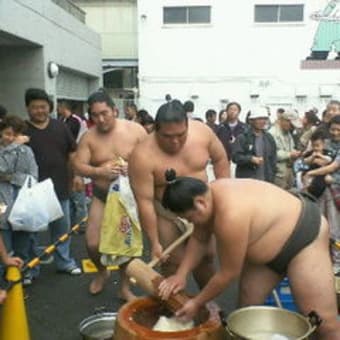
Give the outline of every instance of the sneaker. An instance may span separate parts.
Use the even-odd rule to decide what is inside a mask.
[[[82,274],[82,272],[80,268],[78,267],[72,267],[72,268],[64,270],[59,270],[59,272],[64,273],[66,273],[73,276],[74,274],[74,276]]]
[[[70,276],[71,275],[78,275],[82,274],[82,270],[78,267],[76,267],[72,269],[69,271]]]
[[[24,277],[23,281],[22,283],[24,287],[26,287],[32,285],[33,281],[32,278],[28,277]]]

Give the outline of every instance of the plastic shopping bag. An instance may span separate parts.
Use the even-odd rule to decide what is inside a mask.
[[[143,248],[142,235],[137,213],[135,200],[131,190],[128,177],[120,175],[118,179],[111,183],[104,211],[104,215],[101,230],[99,250],[102,254],[101,261],[105,266],[114,265],[119,265],[127,261],[131,258],[141,256]]]
[[[11,224],[13,230],[17,231],[22,230],[20,231],[37,232],[47,230],[49,223],[63,216],[62,208],[55,193],[53,184],[51,178],[38,183],[31,175],[26,178],[24,185],[21,188],[10,212],[8,219]]]

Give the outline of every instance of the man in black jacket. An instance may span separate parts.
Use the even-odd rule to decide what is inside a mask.
[[[245,132],[241,134],[237,137],[232,150],[232,161],[237,164],[236,169],[236,178],[250,178],[257,179],[273,183],[276,170],[276,145],[272,136],[265,130],[268,120],[268,112],[266,108],[262,107],[258,107],[251,110],[249,117],[250,128]]]
[[[239,120],[239,115],[241,111],[241,107],[239,103],[235,102],[231,102],[226,106],[227,120],[221,123],[216,132],[217,136],[222,143],[228,156],[228,159],[230,159],[232,154],[232,147],[235,141],[237,136],[242,133],[247,129],[247,125]]]

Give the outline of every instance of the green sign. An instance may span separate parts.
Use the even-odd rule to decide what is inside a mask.
[[[337,53],[337,57],[334,59],[340,60],[340,0],[330,0],[324,9],[316,12],[311,15],[311,19],[318,21],[319,23],[316,33],[315,33],[313,45],[311,49],[311,55],[307,57],[307,60],[325,60],[328,58],[329,52],[334,51]]]

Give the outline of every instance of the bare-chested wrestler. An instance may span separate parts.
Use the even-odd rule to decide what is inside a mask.
[[[329,251],[329,229],[326,219],[321,215],[317,205],[308,198],[291,194],[271,184],[254,180],[216,180],[208,186],[202,181],[189,177],[176,177],[173,170],[167,172],[168,185],[164,193],[162,202],[164,206],[194,224],[194,231],[189,241],[184,258],[176,274],[163,282],[160,286],[160,294],[165,300],[172,293],[183,289],[188,273],[197,265],[207,249],[206,240],[215,234],[220,267],[201,292],[189,301],[178,311],[177,316],[184,319],[192,319],[200,307],[220,294],[232,280],[240,277],[240,293],[239,302],[241,306],[263,304],[266,297],[284,276],[288,276],[294,297],[302,313],[307,314],[313,310],[317,311],[323,321],[319,329],[318,339],[329,340],[340,339],[340,328],[337,319],[337,310],[334,279]]]
[[[116,161],[120,156],[127,162],[133,149],[146,135],[144,130],[139,124],[132,122],[116,118],[116,110],[113,102],[109,95],[102,91],[99,91],[92,94],[88,99],[89,113],[95,125],[82,137],[77,150],[74,165],[76,170],[80,175],[92,178],[94,184],[92,201],[89,213],[88,224],[86,232],[86,243],[89,256],[99,270],[89,287],[90,293],[95,294],[101,292],[108,277],[109,273],[104,266],[100,263],[99,244],[100,229],[102,221],[106,198],[110,183],[122,173],[127,174],[127,168],[117,165]],[[122,277],[120,297],[124,299],[129,300],[134,297],[128,288],[128,282],[125,278],[124,272],[121,270]]]
[[[155,119],[155,132],[148,136],[133,152],[130,158],[129,169],[129,175],[131,183],[137,202],[141,224],[150,242],[152,257],[161,257],[162,250],[180,236],[183,231],[182,225],[177,216],[161,207],[161,200],[166,183],[164,177],[164,171],[170,167],[175,167],[181,175],[186,175],[196,177],[206,182],[208,181],[206,170],[207,162],[211,160],[216,178],[229,177],[229,163],[223,147],[221,143],[210,128],[200,122],[188,119],[182,104],[177,99],[160,106]],[[201,264],[194,273],[195,278],[200,287],[203,287],[213,273],[213,257],[211,254],[203,259]],[[179,246],[163,264],[164,275],[169,275],[174,273],[183,255],[184,246]]]

